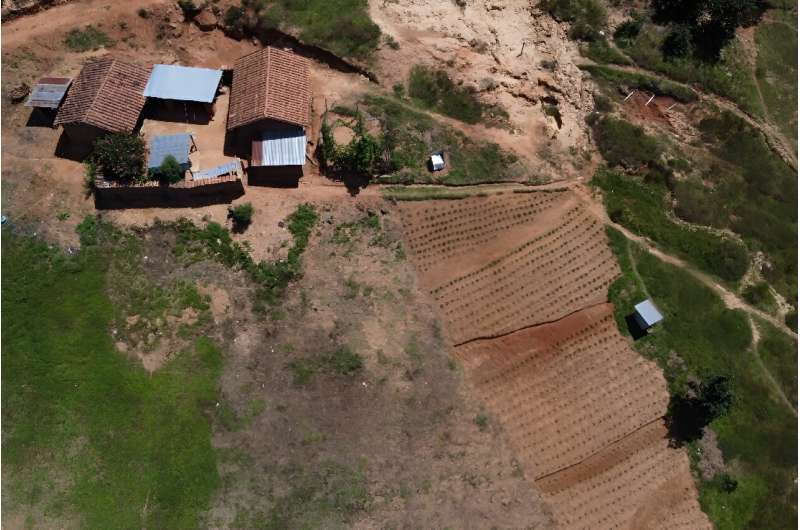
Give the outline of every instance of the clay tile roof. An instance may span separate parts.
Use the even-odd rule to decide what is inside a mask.
[[[103,58],[86,64],[73,84],[54,122],[55,126],[72,123],[89,124],[110,132],[133,132],[146,100],[143,93],[149,78],[151,68],[107,58]]]
[[[267,47],[237,60],[234,67],[227,126],[229,130],[263,119],[272,119],[300,126],[307,126],[310,122],[310,102],[311,96],[309,76],[309,64],[307,59],[290,52],[271,47]]]

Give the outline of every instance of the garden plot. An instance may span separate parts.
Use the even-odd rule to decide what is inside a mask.
[[[584,307],[605,301],[607,288],[619,272],[616,262],[606,243],[602,224],[579,205],[574,195],[568,192],[518,194],[511,197],[499,196],[456,201],[403,205],[404,216],[409,226],[407,236],[424,282],[438,303],[447,323],[451,340],[457,345],[477,338],[495,336],[528,326],[561,318]]]
[[[455,353],[469,369],[470,378],[490,409],[504,424],[519,457],[534,478],[546,476],[582,461],[644,425],[659,419],[667,408],[668,393],[659,367],[633,351],[618,333],[610,304],[602,304],[578,312],[554,323],[530,328],[495,339],[478,341],[456,348]]]
[[[669,399],[666,382],[658,365],[640,356],[619,333],[607,295],[608,286],[620,272],[608,245],[602,224],[585,209],[571,192],[555,191],[450,200],[401,203],[405,237],[423,285],[430,290],[438,305],[449,337],[466,376],[486,404],[488,413],[504,428],[518,459],[551,506],[558,528],[711,528],[708,519],[700,508],[685,451],[671,448],[663,421]]]

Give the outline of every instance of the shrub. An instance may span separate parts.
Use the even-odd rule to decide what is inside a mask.
[[[690,383],[691,393],[672,396],[670,402],[667,415],[670,434],[673,439],[680,443],[698,440],[702,435],[703,429],[714,420],[726,414],[733,404],[734,399],[731,386],[726,377],[716,376],[699,383]]]
[[[155,176],[160,180],[173,184],[177,183],[184,179],[185,173],[185,169],[177,160],[173,155],[167,155],[155,173]]]
[[[661,50],[665,58],[670,59],[688,57],[692,52],[692,37],[690,29],[686,26],[682,25],[677,25],[668,33],[662,44]]]
[[[593,40],[599,36],[599,30],[606,24],[607,16],[606,10],[598,0],[543,0],[540,5],[557,20],[571,22],[570,37],[579,40]]]
[[[189,20],[199,13],[200,9],[194,2],[193,0],[178,0],[178,4],[183,13],[185,19]]]
[[[145,168],[145,145],[141,136],[132,134],[119,133],[106,135],[96,140],[93,147],[93,151],[90,158],[92,163],[100,172],[105,179],[116,180],[126,183],[147,181],[148,177]]]
[[[476,416],[474,420],[475,424],[478,426],[481,431],[485,431],[488,426],[489,422],[489,417],[485,412],[481,411]]]
[[[641,30],[643,23],[642,19],[638,17],[633,18],[625,21],[618,26],[613,35],[615,43],[622,47],[630,46],[638,36]]]
[[[251,203],[247,202],[234,206],[229,207],[229,216],[232,220],[237,231],[244,231],[251,223],[254,210]]]
[[[481,118],[484,107],[476,97],[474,91],[468,88],[457,86],[444,71],[437,70],[420,65],[415,65],[410,72],[408,95],[424,107],[436,110],[446,115],[468,123],[477,123]]]
[[[137,13],[139,17],[144,19],[148,19],[150,15],[150,13],[146,8],[142,7],[137,10]]]
[[[743,298],[750,304],[769,312],[777,308],[775,299],[770,289],[769,285],[765,282],[758,282],[747,287],[743,292]]]
[[[64,43],[72,50],[78,52],[83,52],[97,49],[103,46],[109,47],[113,44],[113,40],[108,35],[91,25],[87,25],[83,30],[77,29],[73,29],[65,36]]]
[[[626,121],[608,116],[603,116],[594,124],[593,131],[599,150],[610,166],[620,166],[633,168],[654,163],[661,153],[661,149],[656,139],[646,134],[642,128]]]

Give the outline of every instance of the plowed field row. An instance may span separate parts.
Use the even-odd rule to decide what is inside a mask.
[[[408,246],[424,287],[430,291],[440,307],[448,336],[469,380],[508,435],[520,461],[551,504],[558,527],[571,529],[636,528],[711,528],[707,518],[700,508],[685,452],[669,447],[662,419],[668,403],[667,385],[658,366],[637,354],[617,330],[612,306],[606,303],[608,287],[619,271],[601,224],[582,207],[571,192],[558,192],[401,204]]]
[[[645,424],[661,417],[669,400],[666,386],[658,366],[635,353],[617,332],[610,304],[603,304],[576,313],[551,324],[530,328],[495,339],[474,342],[456,349],[456,355],[472,368],[472,381],[493,412],[502,421],[521,459],[533,477],[548,475],[586,458]]]

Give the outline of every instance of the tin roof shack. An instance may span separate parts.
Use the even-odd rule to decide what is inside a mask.
[[[47,126],[52,127],[58,110],[73,80],[69,78],[46,77],[40,79],[34,87],[24,105],[33,108],[31,115],[28,121],[28,126]]]
[[[656,324],[663,320],[663,316],[655,305],[651,300],[648,299],[639,303],[634,306],[634,312],[625,318],[628,329],[634,339],[637,340],[647,334],[649,329]]]
[[[149,78],[150,68],[109,58],[103,58],[86,64],[72,85],[54,120],[54,126],[62,126],[64,132],[57,151],[59,155],[78,158],[84,157],[90,153],[94,142],[100,136],[110,133],[133,133],[139,125],[140,116],[146,100],[143,92]]]
[[[284,187],[297,187],[302,176],[305,162],[307,140],[304,130],[300,127],[287,127],[283,129],[265,131],[260,138],[253,140],[250,166],[248,172],[248,184],[253,185],[262,185]]]
[[[219,70],[171,65],[155,64],[143,93],[148,99],[146,110],[146,116],[153,119],[185,123],[202,124],[208,123],[214,116],[214,103],[223,73]]]
[[[305,161],[305,128],[310,124],[311,112],[311,93],[308,60],[290,52],[271,47],[267,47],[237,60],[234,66],[227,124],[226,153],[251,160],[250,168],[256,169],[256,182],[265,184],[286,185],[286,179],[298,179],[302,174]],[[303,157],[298,156],[301,141]]]

